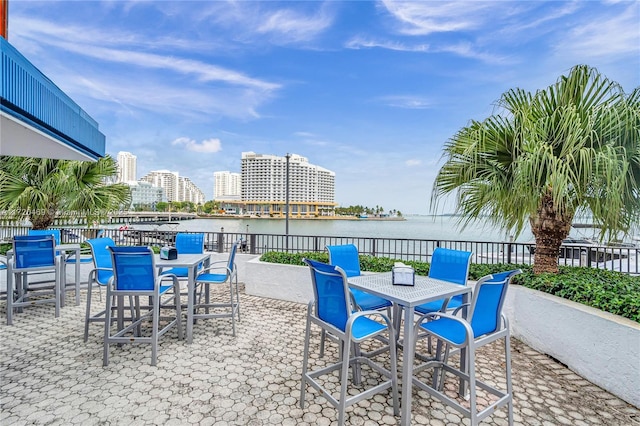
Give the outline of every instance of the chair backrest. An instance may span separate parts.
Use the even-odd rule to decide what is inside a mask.
[[[61,242],[61,235],[60,230],[56,229],[36,230],[31,229],[28,231],[28,235],[40,236],[47,235],[53,235],[55,239],[55,244],[60,246]]]
[[[471,325],[476,337],[495,332],[501,328],[501,314],[509,283],[512,277],[522,272],[520,269],[508,271],[485,276],[478,281],[474,289],[471,305]]]
[[[178,254],[199,254],[204,253],[204,233],[176,233],[175,246]]]
[[[156,280],[156,270],[153,252],[149,247],[141,246],[123,247],[111,246],[108,248],[111,252],[114,276],[114,285],[116,290],[151,291],[154,289]]]
[[[350,307],[351,304],[346,274],[339,266],[335,266],[308,259],[302,259],[310,267],[312,283],[315,297],[315,308],[316,314],[321,320],[334,326],[340,330],[344,331],[349,317]]]
[[[331,265],[338,266],[346,273],[347,277],[359,276],[361,273],[358,249],[354,244],[342,245],[326,246],[329,253],[329,264]]]
[[[111,238],[106,237],[104,238],[98,238],[86,240],[86,242],[90,245],[94,267],[97,268],[101,268],[112,269],[112,255],[108,248],[117,246]],[[113,275],[113,271],[98,270],[96,279],[100,284],[106,284]]]
[[[235,257],[239,243],[240,242],[235,242],[232,246],[229,255],[227,266],[230,271],[234,271],[235,269]]]
[[[55,266],[56,259],[55,240],[53,234],[44,235],[13,236],[13,246],[13,252],[15,269],[33,268],[51,266]]]
[[[442,248],[439,247],[434,250],[432,257],[428,275],[429,277],[446,281],[461,285],[466,285],[467,281],[471,256],[471,252]]]

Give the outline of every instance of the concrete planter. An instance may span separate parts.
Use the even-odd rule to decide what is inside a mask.
[[[640,324],[633,321],[538,291],[514,285],[509,290],[504,310],[510,322],[512,335],[538,351],[550,355],[581,376],[635,406],[640,408]],[[307,304],[314,297],[308,267],[261,262],[257,257],[244,263],[242,278],[247,294]]]
[[[307,304],[311,300],[314,298],[309,268],[305,266],[290,265],[261,262],[258,257],[246,262],[244,266],[245,269],[244,274],[245,292],[252,295],[283,300]]]
[[[581,376],[635,406],[640,408],[640,325],[634,321],[542,292],[515,285],[510,287],[504,310],[510,322],[512,335],[538,351],[550,355],[564,364]]]

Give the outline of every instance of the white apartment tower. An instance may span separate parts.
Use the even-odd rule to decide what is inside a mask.
[[[234,173],[227,171],[219,171],[214,173],[214,200],[239,200],[241,193],[241,173]]]
[[[178,201],[186,201],[191,202],[197,204],[204,204],[204,194],[189,178],[185,177],[178,177]]]
[[[243,152],[241,160],[241,199],[249,213],[262,214],[267,213],[271,215],[284,214],[284,205],[286,201],[286,179],[287,157],[258,154],[251,152]],[[290,214],[294,216],[331,215],[335,206],[335,173],[322,167],[310,164],[307,158],[292,153],[289,157],[289,192]]]
[[[160,187],[164,190],[165,196],[167,201],[182,201],[178,199],[178,179],[179,177],[178,172],[173,172],[166,170],[160,170],[156,171],[151,171],[140,180],[151,183],[154,186]]]
[[[164,191],[165,196],[167,201],[189,201],[198,204],[204,204],[204,193],[188,178],[179,176],[178,172],[173,172],[166,170],[159,170],[150,172],[140,180],[145,181],[150,183],[154,186],[161,187]]]
[[[137,157],[129,152],[121,151],[117,154],[118,174],[118,182],[123,182],[123,183],[135,181],[137,180],[136,176],[137,172],[136,167]]]

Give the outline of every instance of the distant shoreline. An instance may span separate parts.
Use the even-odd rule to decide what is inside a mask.
[[[308,217],[290,216],[288,220],[344,220],[367,221],[406,221],[406,218],[402,217],[370,217],[362,218],[354,216],[326,216]],[[248,219],[281,220],[285,220],[286,218],[282,216],[270,216],[244,215],[222,214],[215,214],[213,215],[198,215],[196,219]]]

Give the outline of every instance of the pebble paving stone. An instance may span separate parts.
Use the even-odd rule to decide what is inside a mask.
[[[305,409],[299,407],[300,384],[306,305],[251,296],[241,293],[241,320],[237,325],[237,336],[232,337],[230,319],[199,320],[195,325],[193,345],[177,340],[176,329],[171,330],[160,340],[157,367],[150,366],[150,345],[111,345],[109,366],[102,367],[102,324],[91,324],[89,342],[82,342],[86,289],[78,307],[70,297],[59,318],[55,318],[53,305],[37,305],[14,315],[14,326],[6,326],[6,304],[0,303],[0,425],[337,425],[337,413],[314,389],[307,388]],[[512,338],[514,402],[514,423],[524,425],[640,425],[640,410],[592,384],[549,357]],[[412,419],[414,425],[447,425],[470,424],[459,413],[414,387]],[[397,425],[401,419],[393,416],[389,391],[347,408],[346,425]],[[485,381],[502,386],[503,346],[495,343],[479,351],[478,372]],[[311,346],[311,363],[316,367],[328,364],[337,354],[335,343],[328,343],[325,358],[319,358],[319,333],[316,329]],[[489,425],[507,425],[506,408],[498,410],[482,423]],[[377,375],[363,366],[364,384],[375,384]],[[448,377],[444,386],[451,397],[457,395],[454,377]],[[339,387],[337,376],[326,378],[326,386],[337,391]],[[96,290],[92,308],[99,309],[102,305]],[[479,401],[490,401],[492,396],[480,392]],[[388,359],[379,354],[377,360],[388,366]],[[422,372],[423,380],[429,380],[430,372]]]

